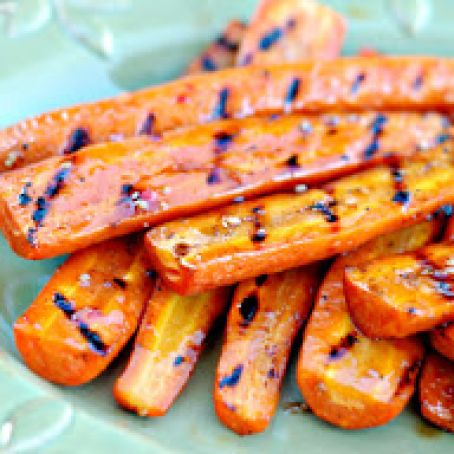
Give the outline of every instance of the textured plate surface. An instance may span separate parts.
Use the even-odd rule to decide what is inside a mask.
[[[169,453],[174,452],[227,453],[260,452],[265,453],[290,452],[351,454],[357,452],[397,454],[440,453],[452,452],[453,437],[428,426],[410,409],[386,427],[357,432],[346,432],[327,425],[308,414],[290,414],[284,410],[285,403],[302,400],[295,385],[293,364],[286,378],[280,408],[269,430],[263,434],[241,438],[224,429],[216,420],[211,401],[212,385],[219,344],[214,343],[208,347],[187,389],[166,417],[152,420],[135,417],[117,408],[111,394],[111,385],[124,363],[125,357],[120,358],[108,372],[91,384],[75,389],[61,389],[48,384],[33,375],[22,365],[12,342],[11,327],[14,320],[28,305],[60,261],[27,262],[14,256],[0,237],[0,452],[92,453],[149,452]],[[198,49],[220,30],[229,17],[238,16],[246,18],[256,2],[252,0],[167,0],[163,2],[144,0],[19,0],[0,0],[0,28],[4,25],[4,33],[0,32],[0,127],[48,109],[112,95],[121,91],[160,82],[177,75]],[[425,53],[454,56],[454,5],[451,0],[332,0],[327,2],[348,16],[350,24],[346,53],[351,54],[363,47],[372,47],[387,53]]]

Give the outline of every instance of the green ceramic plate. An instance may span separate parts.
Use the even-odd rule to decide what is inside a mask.
[[[290,414],[284,410],[285,403],[302,399],[294,383],[294,371],[291,367],[283,388],[281,406],[270,428],[264,434],[240,438],[218,424],[210,401],[215,364],[219,349],[215,342],[208,347],[188,387],[166,417],[159,419],[141,419],[118,409],[111,395],[112,384],[126,358],[120,358],[110,370],[91,384],[75,389],[62,389],[48,384],[31,374],[22,364],[12,341],[11,329],[14,319],[26,308],[60,261],[27,262],[14,256],[0,238],[0,452],[92,453],[140,452],[261,453],[290,452],[351,454],[356,452],[402,454],[452,452],[454,440],[449,435],[425,425],[411,408],[386,427],[362,431],[348,432],[331,427],[309,414]],[[251,0],[168,0],[161,2],[145,0],[0,0],[0,25],[4,25],[5,33],[0,33],[0,128],[27,116],[53,108],[112,95],[122,90],[137,88],[177,76],[188,61],[233,16],[247,17],[257,1]],[[445,55],[454,55],[454,5],[451,0],[428,1],[424,0],[333,0],[328,2],[348,16],[350,27],[345,53],[353,53],[366,45],[389,53],[427,53]]]

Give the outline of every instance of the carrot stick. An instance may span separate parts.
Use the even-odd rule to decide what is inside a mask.
[[[0,132],[0,171],[23,166],[53,155],[70,154],[87,145],[140,134],[155,135],[170,129],[212,121],[219,118],[251,116],[255,114],[269,114],[278,112],[303,111],[318,112],[330,110],[335,106],[339,110],[401,109],[408,110],[452,109],[454,105],[454,59],[423,57],[384,57],[372,58],[353,57],[324,62],[319,60],[265,67],[255,66],[223,70],[208,74],[195,75],[162,85],[92,103],[78,105],[43,114],[23,121]]]
[[[346,269],[344,289],[350,312],[355,323],[364,334],[370,337],[387,338],[402,338],[422,331],[426,331],[449,321],[454,321],[454,306],[452,302],[454,295],[454,246],[445,244],[433,244],[412,253],[392,255]]]
[[[194,296],[184,297],[163,288],[158,287],[148,304],[129,362],[125,370],[115,383],[114,394],[119,404],[143,416],[163,416],[181,392],[188,381],[198,360],[206,335],[218,317],[223,314],[229,301],[229,289],[223,288]]]
[[[447,431],[454,432],[454,363],[449,361],[441,356],[436,354],[430,354],[426,359],[422,369],[419,387],[419,394],[421,406],[421,412],[424,417],[433,424]]]
[[[238,60],[240,65],[251,64],[271,64],[285,62],[295,62],[310,58],[316,58],[322,60],[332,59],[339,55],[344,39],[346,28],[345,20],[333,10],[312,0],[262,0],[254,14],[241,42]]]
[[[248,26],[239,20],[232,20],[227,25],[221,35],[215,40],[198,56],[189,64],[185,74],[195,74],[203,72],[210,72],[229,68],[234,66],[241,41]]]
[[[36,259],[67,253],[102,240],[128,233],[186,214],[192,214],[231,202],[235,197],[256,195],[294,187],[295,184],[312,184],[401,156],[411,156],[421,149],[427,150],[446,137],[450,131],[443,116],[436,114],[423,115],[415,113],[367,113],[353,116],[347,114],[318,117],[293,116],[274,119],[258,118],[218,122],[171,134],[160,143],[143,142],[136,138],[126,142],[91,146],[71,157],[55,157],[29,167],[0,176],[0,225],[15,251],[24,257]]]
[[[266,273],[278,272],[320,260],[352,249],[378,236],[416,223],[441,206],[454,201],[454,164],[452,159],[453,145],[447,142],[442,146],[405,160],[401,165],[395,164],[389,167],[379,167],[337,180],[319,189],[312,189],[302,194],[275,195],[217,210],[191,218],[170,222],[153,229],[147,234],[146,243],[152,262],[170,287],[181,293],[194,293],[220,285],[226,285]]]
[[[295,337],[309,313],[320,274],[318,265],[308,267],[268,276],[261,276],[255,280],[241,282],[235,292],[228,318],[224,343],[216,374],[214,393],[215,410],[222,423],[239,434],[250,434],[260,432],[267,428],[275,412],[279,399],[280,389],[287,365],[291,346]]]
[[[306,327],[297,367],[297,382],[307,404],[316,415],[327,422],[346,429],[358,429],[383,425],[395,417],[402,411],[414,392],[416,376],[424,353],[423,343],[415,338],[392,340],[375,340],[365,337],[356,327],[350,318],[343,290],[343,276],[345,267],[355,264],[364,263],[377,257],[392,253],[417,249],[432,239],[436,232],[436,225],[426,222],[376,239],[364,245],[356,251],[337,259],[328,272],[319,290],[312,314]]]
[[[144,258],[142,242],[131,237],[108,242],[83,250],[72,256],[58,269],[36,299],[14,325],[14,334],[17,347],[26,365],[41,377],[59,384],[72,386],[86,383],[100,374],[117,355],[135,331],[143,308],[153,289],[153,279],[150,278]]]

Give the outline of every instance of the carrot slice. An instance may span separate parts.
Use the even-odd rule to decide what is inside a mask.
[[[142,416],[162,416],[167,412],[188,381],[198,360],[206,335],[218,317],[223,314],[229,301],[229,289],[223,288],[198,295],[183,297],[165,288],[158,287],[148,304],[146,312],[143,318],[131,357],[125,370],[115,383],[114,394],[117,401],[124,407],[136,412]]]
[[[235,64],[239,47],[248,26],[239,20],[232,20],[227,25],[221,35],[213,42],[197,57],[191,62],[186,70],[186,74],[192,74],[215,71],[233,67]]]
[[[443,326],[435,329],[430,333],[430,340],[431,344],[437,351],[450,360],[454,361],[454,324],[448,324],[447,326]]]
[[[26,365],[37,374],[50,381],[64,385],[78,385],[88,382],[100,374],[117,355],[135,331],[144,305],[150,296],[155,282],[150,277],[144,258],[142,240],[127,238],[107,242],[84,250],[70,257],[55,273],[36,299],[14,325],[14,334],[17,347]]]
[[[87,145],[140,134],[158,134],[165,130],[212,121],[218,118],[251,116],[257,114],[297,111],[317,112],[331,110],[335,105],[338,110],[402,109],[409,110],[452,109],[454,105],[454,60],[428,57],[383,57],[373,58],[351,57],[324,62],[319,60],[265,67],[255,66],[223,70],[214,73],[189,76],[170,83],[96,102],[61,109],[25,120],[0,132],[0,171],[26,165],[53,155],[72,153]]]
[[[122,143],[111,143],[90,147],[70,157],[56,157],[0,177],[0,210],[3,216],[0,223],[14,250],[24,257],[37,259],[67,253],[102,240],[142,229],[146,226],[228,203],[238,196],[248,196],[289,188],[298,183],[315,183],[396,157],[414,155],[417,149],[432,147],[449,133],[444,116],[436,114],[398,113],[383,114],[368,113],[359,115],[329,115],[321,117],[293,116],[274,119],[258,118],[218,122],[171,134],[158,144],[136,138]],[[400,132],[405,129],[405,138]]]
[[[419,387],[419,393],[421,405],[421,412],[424,418],[439,427],[450,432],[454,432],[454,364],[441,356],[436,354],[430,354],[426,359],[422,369]]]
[[[222,423],[239,434],[251,434],[265,430],[274,415],[279,399],[279,394],[293,341],[310,310],[318,281],[320,268],[316,265],[269,276],[265,275],[240,283],[235,292],[228,318],[224,343],[216,374],[214,394],[215,410]]]
[[[221,209],[191,218],[170,222],[153,229],[147,234],[146,243],[152,261],[170,287],[181,293],[195,293],[215,286],[226,285],[265,273],[278,272],[332,256],[352,249],[377,236],[414,224],[441,206],[454,200],[454,165],[452,160],[453,144],[447,143],[437,149],[419,154],[403,162],[401,166],[379,167],[337,180],[319,189],[312,189],[302,194],[268,196],[257,200]]]
[[[385,424],[401,412],[413,394],[415,387],[415,381],[424,352],[422,342],[415,338],[391,340],[376,340],[365,337],[356,327],[350,318],[343,290],[343,274],[346,266],[365,262],[390,253],[417,249],[432,239],[436,229],[432,223],[424,223],[378,238],[364,245],[358,250],[337,259],[328,272],[319,290],[312,314],[306,327],[297,367],[297,382],[307,404],[318,417],[337,426],[347,429],[356,429],[379,426]]]
[[[346,30],[345,20],[333,10],[314,1],[300,0],[262,0],[259,5],[242,40],[238,57],[239,65],[251,64],[272,64],[286,61],[295,62],[310,58],[316,58],[321,60],[332,59],[338,56],[342,47]]]
[[[448,321],[454,321],[454,290],[452,286],[454,278],[454,245],[434,244],[421,249],[416,252],[382,258],[347,269],[345,273],[345,294],[352,318],[363,333],[371,337],[391,337],[400,338],[431,329]]]

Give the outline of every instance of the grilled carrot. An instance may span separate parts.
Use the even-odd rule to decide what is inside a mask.
[[[431,344],[437,351],[450,360],[454,361],[454,323],[446,326],[439,327],[430,332],[430,340]]]
[[[164,288],[158,287],[148,304],[146,312],[143,318],[131,357],[125,370],[115,383],[114,394],[117,401],[124,407],[134,411],[143,416],[161,416],[165,414],[187,383],[199,357],[205,337],[218,317],[223,314],[229,301],[229,289],[223,288],[193,296],[181,296]]]
[[[291,62],[301,61],[307,58],[316,58],[321,60],[332,59],[339,55],[343,42],[346,29],[345,19],[333,10],[312,0],[262,0],[252,18],[251,22],[242,39],[238,59],[240,65],[251,64],[272,64],[286,61]]]
[[[373,58],[351,57],[326,62],[314,61],[265,67],[255,66],[223,70],[208,74],[195,75],[162,85],[100,101],[61,109],[25,120],[0,132],[0,171],[22,166],[59,154],[70,154],[87,145],[139,134],[155,135],[169,129],[208,122],[218,118],[251,116],[256,114],[297,111],[317,112],[331,110],[334,106],[340,110],[400,109],[409,110],[451,109],[454,105],[454,60],[426,57],[383,57]]]
[[[17,347],[26,365],[37,374],[50,381],[64,385],[78,385],[88,382],[100,374],[116,356],[135,331],[144,305],[151,295],[154,284],[147,271],[147,267],[143,252],[142,240],[128,238],[110,241],[84,250],[70,257],[56,272],[32,304],[14,325],[14,334]]]
[[[436,230],[436,225],[426,222],[376,239],[364,245],[358,250],[337,259],[332,266],[321,285],[312,314],[306,327],[297,367],[297,382],[307,404],[318,417],[337,426],[347,429],[357,429],[382,425],[394,418],[402,411],[414,392],[415,381],[424,352],[422,342],[415,338],[388,340],[375,340],[365,337],[356,327],[350,318],[343,290],[343,277],[345,266],[362,263],[387,254],[417,249],[432,239]]]
[[[453,144],[447,142],[440,147],[405,160],[400,166],[379,167],[337,180],[319,189],[312,189],[302,194],[274,195],[221,209],[191,218],[170,222],[153,229],[147,234],[146,243],[152,262],[170,287],[181,293],[195,293],[215,286],[226,285],[265,273],[278,272],[320,260],[352,249],[377,236],[414,224],[444,204],[454,201],[454,165],[452,160]]]
[[[443,244],[433,244],[415,252],[385,257],[347,269],[345,275],[345,293],[351,315],[355,323],[363,333],[371,337],[386,338],[391,337],[400,338],[431,329],[448,321],[454,321],[454,306],[452,301],[454,297],[454,246]]]
[[[241,282],[235,292],[227,323],[225,339],[216,374],[214,394],[215,409],[218,416],[225,425],[239,434],[251,434],[265,430],[274,415],[279,399],[279,392],[286,369],[292,343],[302,324],[310,311],[321,268],[315,265],[270,276],[263,275],[254,280]]]
[[[409,156],[436,144],[451,131],[441,114],[422,115],[415,113],[366,114],[357,115],[329,115],[321,117],[294,116],[271,119],[262,118],[222,121],[171,134],[158,144],[136,138],[122,143],[111,143],[89,147],[70,157],[55,157],[29,167],[0,176],[0,223],[14,250],[24,257],[37,259],[66,253],[108,238],[136,231],[169,219],[229,203],[237,196],[247,196],[290,188],[297,184],[315,183],[388,160],[392,156]],[[400,132],[405,129],[405,138]]]
[[[192,74],[215,71],[233,67],[236,61],[239,46],[248,26],[239,20],[232,20],[227,25],[223,33],[213,42],[197,57],[191,62],[186,70],[186,74]]]
[[[447,431],[454,432],[454,363],[449,361],[441,356],[436,354],[430,354],[426,359],[422,369],[419,386],[419,394],[421,407],[422,416],[435,425]]]

